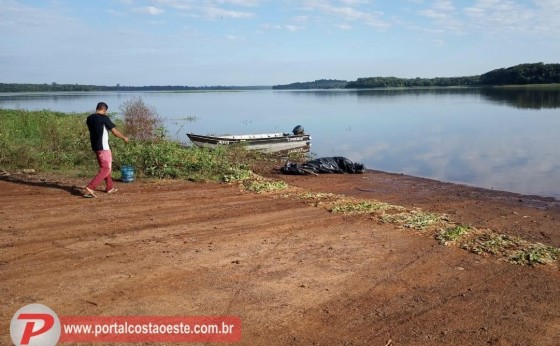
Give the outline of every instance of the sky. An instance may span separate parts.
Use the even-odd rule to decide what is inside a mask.
[[[89,1],[67,0],[0,0],[0,83],[43,83],[141,86],[145,85],[232,86],[276,85],[327,79],[355,80],[362,77],[389,76],[404,78],[425,78],[478,75],[494,69],[525,63],[560,63],[560,0],[456,0],[396,0],[392,1],[364,0],[101,0]]]

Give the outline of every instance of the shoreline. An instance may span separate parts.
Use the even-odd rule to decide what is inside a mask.
[[[547,202],[556,203],[560,204],[560,194],[558,197],[555,195],[548,196],[540,194],[537,194],[518,192],[498,189],[473,185],[466,183],[440,180],[433,178],[425,177],[385,171],[372,169],[366,169],[366,172],[370,172],[373,174],[383,174],[406,177],[412,179],[425,180],[434,184],[442,184],[455,185],[469,189],[477,190],[484,194],[496,194],[515,199],[516,197],[527,200],[531,199]]]
[[[519,200],[518,196],[378,171],[352,175],[287,176],[265,167],[262,176],[287,182],[292,197],[283,196],[283,191],[260,194],[248,191],[238,184],[159,180],[139,180],[129,184],[117,182],[118,192],[84,200],[77,189],[86,180],[40,175],[0,176],[0,198],[6,202],[0,209],[2,220],[0,235],[0,269],[3,279],[4,308],[0,312],[0,323],[5,329],[16,310],[29,303],[43,303],[61,316],[238,316],[242,321],[242,345],[331,344],[377,345],[522,344],[553,345],[557,343],[560,302],[558,261],[550,265],[520,265],[507,262],[498,255],[477,254],[455,246],[443,245],[420,229],[413,229],[379,221],[370,215],[356,215],[329,212],[318,200],[312,203],[297,198],[302,193],[337,193],[360,200],[373,199],[425,212],[447,214],[454,221],[518,236],[533,242],[560,246],[560,206],[538,198]],[[0,343],[9,344],[9,335],[0,335]]]
[[[325,174],[317,176],[288,176],[276,172],[262,175],[273,179],[284,180],[287,184],[318,192],[332,192],[360,198],[370,198],[405,207],[420,208],[425,211],[450,215],[454,221],[475,227],[499,230],[506,234],[517,236],[529,240],[560,247],[560,201],[554,198],[534,195],[525,195],[512,192],[488,189],[412,176],[375,170],[366,170],[365,174]]]

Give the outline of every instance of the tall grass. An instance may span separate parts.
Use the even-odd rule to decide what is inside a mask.
[[[73,170],[77,167],[95,168],[96,164],[92,157],[87,128],[85,128],[85,114],[67,114],[45,110],[39,111],[11,110],[0,109],[0,165],[7,169],[35,168],[45,171],[58,171]]]
[[[97,170],[97,163],[91,150],[88,130],[85,121],[88,114],[69,114],[45,110],[39,111],[13,110],[0,109],[0,167],[9,170],[32,168],[40,172],[55,172],[73,176],[89,175]],[[124,164],[132,164],[135,168],[136,174],[140,177],[169,178],[179,178],[197,180],[219,180],[226,176],[235,176],[241,171],[247,171],[249,156],[240,148],[228,148],[224,147],[213,150],[194,147],[185,147],[164,137],[157,140],[132,140],[128,144],[110,135],[110,143],[113,153],[115,172]],[[121,127],[123,122],[116,119],[117,127]]]

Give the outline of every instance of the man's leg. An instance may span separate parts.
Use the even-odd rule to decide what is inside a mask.
[[[108,183],[107,180],[108,175],[110,180],[112,158],[111,151],[107,150],[103,150],[101,151],[97,151],[96,154],[97,160],[100,168],[96,176],[92,180],[86,187],[89,193],[93,193],[101,181],[104,180]],[[112,179],[110,183],[112,188]]]
[[[106,192],[112,191],[113,187],[113,182],[111,174],[112,168],[112,153],[109,149],[108,151],[103,151],[105,152],[104,157],[104,165],[108,165],[108,169],[109,171],[105,179],[106,188]]]

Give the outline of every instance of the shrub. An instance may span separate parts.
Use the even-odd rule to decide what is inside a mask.
[[[153,140],[162,139],[164,132],[162,119],[158,114],[154,107],[146,105],[141,97],[136,97],[123,103],[120,107],[124,123],[124,129],[125,134],[132,139],[139,140]]]

